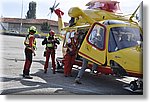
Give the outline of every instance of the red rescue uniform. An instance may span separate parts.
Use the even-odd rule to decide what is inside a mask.
[[[75,62],[76,55],[77,51],[77,45],[76,47],[77,43],[77,42],[74,38],[70,38],[72,39],[70,43],[68,44],[67,45],[67,49],[68,47],[66,55],[64,57],[64,62],[63,60],[64,64],[64,73],[65,77],[70,76],[71,76],[71,73],[73,65]]]
[[[55,49],[52,49],[46,48],[46,59],[44,67],[45,73],[47,72],[48,66],[50,55],[51,55],[52,64],[53,70],[53,74],[55,74],[56,65],[55,64]]]
[[[50,33],[50,35],[42,41],[42,45],[45,45],[46,43],[46,59],[44,67],[44,73],[47,73],[48,66],[50,55],[51,55],[52,64],[53,70],[53,74],[55,74],[56,67],[55,62],[55,50],[57,47],[56,43],[57,44],[60,44],[59,39],[58,41],[55,37],[54,39],[54,31],[50,31],[49,35]]]
[[[36,44],[35,38],[33,34],[28,34],[24,43],[26,47],[25,48],[25,57],[26,57],[24,66],[23,75],[23,76],[27,75],[28,77],[30,70],[30,68],[32,63],[32,59]]]

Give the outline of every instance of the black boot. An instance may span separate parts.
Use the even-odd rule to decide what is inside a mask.
[[[75,79],[75,83],[80,84],[82,84],[80,80],[80,77],[78,77]]]
[[[54,75],[55,74],[56,74],[55,68],[56,69],[54,66],[52,70]]]
[[[46,74],[47,73],[47,69],[44,69],[44,73]]]
[[[32,79],[34,78],[29,75],[29,70],[23,70],[23,77],[27,79]]]

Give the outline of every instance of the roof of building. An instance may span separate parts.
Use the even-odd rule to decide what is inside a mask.
[[[41,24],[45,22],[47,22],[51,25],[56,26],[58,26],[58,22],[53,20],[43,19],[22,19],[22,23],[25,24],[25,23],[28,24]],[[0,21],[4,23],[21,23],[21,18],[1,18]],[[67,24],[66,22],[65,25]]]

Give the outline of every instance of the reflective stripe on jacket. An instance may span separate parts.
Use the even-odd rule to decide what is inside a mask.
[[[34,35],[32,35],[28,34],[26,37],[25,42],[24,40],[24,45],[28,48],[30,49],[32,46],[35,50],[36,48],[36,41],[34,37]]]

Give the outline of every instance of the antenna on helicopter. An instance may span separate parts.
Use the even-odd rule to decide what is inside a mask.
[[[130,17],[129,20],[132,21],[134,21],[132,19],[136,14],[138,10],[140,7],[140,5],[139,5]]]

